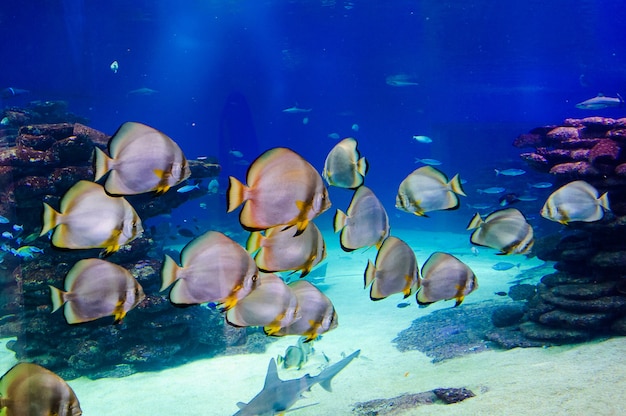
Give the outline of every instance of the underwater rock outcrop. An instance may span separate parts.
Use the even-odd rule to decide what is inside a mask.
[[[364,416],[404,414],[411,409],[423,405],[440,404],[453,404],[475,396],[471,390],[464,388],[438,388],[433,390],[419,393],[405,394],[395,397],[387,399],[376,399],[365,402],[356,403],[352,411],[354,415]]]
[[[37,363],[68,379],[80,376],[97,377],[126,375],[138,371],[184,362],[199,356],[205,357],[243,350],[263,350],[267,339],[262,333],[227,326],[220,311],[203,307],[175,308],[167,301],[166,293],[159,295],[161,263],[163,258],[163,241],[146,230],[142,236],[111,255],[107,259],[128,269],[144,288],[147,297],[117,325],[112,325],[113,317],[76,325],[67,325],[61,310],[53,314],[48,284],[62,289],[66,273],[80,259],[100,256],[100,250],[63,250],[52,247],[47,236],[38,237],[42,224],[42,201],[58,209],[59,200],[72,185],[82,179],[93,180],[93,155],[95,147],[106,149],[110,136],[85,125],[83,120],[66,112],[67,105],[62,102],[36,102],[25,109],[11,108],[3,110],[0,134],[0,214],[9,221],[0,225],[3,233],[3,259],[0,269],[0,296],[4,301],[0,306],[0,333],[5,337],[16,337],[7,346],[16,353],[17,359]],[[157,198],[152,193],[127,197],[143,221],[156,215],[168,213],[189,199],[207,194],[205,187],[188,193],[177,193],[175,187]],[[220,167],[216,159],[190,160],[191,180],[218,176]]]
[[[519,136],[514,142],[515,147],[533,149],[520,155],[532,169],[553,175],[556,188],[574,180],[585,180],[601,193],[607,192],[611,209],[602,220],[595,222],[570,222],[564,234],[546,236],[536,242],[535,251],[539,259],[555,262],[555,271],[542,277],[534,296],[528,300],[522,324],[491,332],[488,338],[508,348],[518,346],[512,337],[523,343],[524,339],[549,345],[579,342],[602,336],[626,335],[626,241],[624,237],[626,230],[626,151],[626,118],[618,119],[599,117],[589,117],[581,119],[566,119],[562,125],[539,127]]]

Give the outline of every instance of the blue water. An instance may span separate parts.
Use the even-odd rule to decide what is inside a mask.
[[[179,143],[188,158],[216,155],[223,167],[220,182],[224,190],[229,174],[244,180],[247,166],[228,152],[237,149],[249,163],[263,151],[276,146],[287,146],[298,152],[321,171],[327,153],[337,141],[327,135],[354,136],[371,167],[365,182],[387,206],[392,228],[463,231],[474,211],[465,204],[489,203],[497,206],[498,196],[478,194],[476,190],[498,185],[523,194],[528,182],[550,181],[551,177],[531,171],[519,158],[520,150],[511,145],[516,136],[537,126],[561,123],[565,118],[593,116],[624,117],[624,108],[590,111],[575,109],[575,104],[601,93],[611,96],[626,93],[626,28],[622,1],[567,0],[518,2],[486,0],[474,1],[244,0],[106,0],[4,0],[0,9],[0,86],[27,89],[30,94],[1,101],[2,107],[26,105],[31,100],[67,100],[70,112],[89,118],[89,125],[110,135],[125,121],[139,121],[163,131]],[[461,174],[467,195],[458,211],[432,213],[429,218],[416,218],[393,208],[399,182],[418,166],[414,158],[436,158],[447,175]],[[223,193],[207,218],[195,201],[177,209],[174,222],[204,214],[203,227],[220,229],[225,218],[236,221],[236,214],[225,215]],[[335,207],[345,209],[353,192],[332,188],[333,208],[315,222],[328,232]],[[549,190],[535,190],[539,202],[519,206],[532,222]],[[495,177],[494,169],[519,168],[529,171],[522,178]],[[399,74],[417,85],[388,86],[386,78]],[[295,106],[312,110],[307,113],[289,114],[281,110]],[[429,144],[415,143],[412,135],[427,135],[434,140]],[[157,91],[149,95],[137,95],[130,92],[144,87]],[[534,224],[537,236],[548,223]],[[120,64],[116,74],[109,67],[114,60]]]

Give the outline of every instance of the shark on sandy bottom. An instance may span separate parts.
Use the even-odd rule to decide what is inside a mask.
[[[358,357],[360,351],[359,349],[338,362],[326,368],[318,376],[311,376],[307,374],[300,378],[287,380],[281,380],[278,376],[276,363],[274,357],[270,360],[264,386],[262,390],[248,403],[238,403],[237,406],[241,409],[232,416],[271,416],[282,413],[290,409],[297,400],[301,398],[302,393],[309,390],[313,386],[319,383],[326,391],[331,391],[331,381],[334,376],[351,362],[354,358]]]

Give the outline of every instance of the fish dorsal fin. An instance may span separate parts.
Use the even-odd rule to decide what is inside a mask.
[[[277,384],[281,382],[280,378],[278,376],[277,367],[276,362],[274,358],[272,358],[269,363],[266,377],[264,385],[264,388],[268,388],[266,387]]]
[[[597,97],[604,97],[606,96],[602,93],[598,93]]]

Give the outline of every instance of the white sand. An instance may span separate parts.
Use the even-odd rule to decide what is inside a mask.
[[[406,413],[413,415],[613,415],[626,414],[623,393],[626,386],[626,339],[622,338],[573,346],[483,352],[434,364],[421,352],[399,352],[391,341],[416,318],[438,309],[454,306],[451,301],[420,310],[414,305],[401,309],[395,307],[403,298],[399,295],[374,303],[363,289],[363,274],[368,258],[374,259],[376,252],[372,249],[365,252],[344,253],[327,237],[329,249],[326,293],[334,303],[339,315],[339,327],[314,344],[316,353],[302,370],[278,369],[282,379],[296,378],[307,372],[317,375],[323,362],[321,351],[335,363],[344,354],[360,349],[362,354],[334,378],[332,394],[315,385],[295,407],[319,403],[293,412],[298,415],[349,415],[354,403],[379,398],[388,398],[405,393],[416,393],[440,387],[467,387],[478,396],[456,404],[423,406]],[[135,374],[126,378],[91,380],[83,378],[69,381],[80,400],[85,415],[107,415],[126,416],[172,414],[207,416],[231,415],[237,411],[236,402],[248,401],[261,390],[270,358],[284,353],[287,346],[295,344],[297,337],[285,337],[270,345],[266,353],[212,358],[159,372]],[[490,266],[499,261],[522,262],[522,270],[542,264],[538,259],[526,260],[523,256],[503,258],[486,249],[478,256],[472,256],[467,236],[444,233],[393,233],[413,246],[421,266],[432,251],[439,250],[451,252],[469,265],[478,277],[480,289],[466,298],[466,303],[501,299],[492,292],[506,289],[519,270],[493,271]],[[12,353],[0,353],[0,371],[6,371],[14,362]]]

